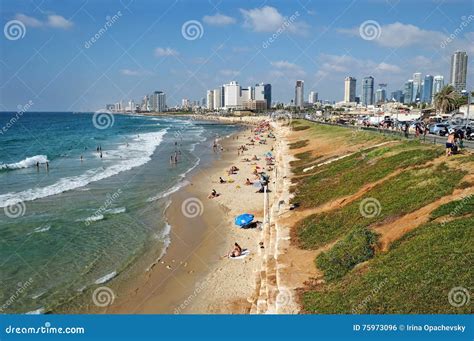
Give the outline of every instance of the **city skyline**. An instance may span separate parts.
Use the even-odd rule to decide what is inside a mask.
[[[451,56],[457,50],[467,51],[467,55],[474,55],[474,19],[472,2],[456,1],[457,7],[430,1],[420,3],[375,1],[354,6],[353,1],[343,1],[328,8],[315,1],[306,4],[269,2],[264,5],[251,0],[244,5],[232,2],[216,4],[181,1],[165,1],[148,6],[136,1],[126,5],[118,3],[111,6],[94,2],[94,11],[90,11],[89,4],[85,1],[74,6],[58,3],[37,3],[36,7],[7,0],[2,9],[2,22],[4,26],[12,20],[20,21],[25,27],[24,37],[16,40],[3,39],[0,72],[2,79],[0,110],[13,110],[32,99],[34,104],[31,110],[94,111],[120,99],[140,101],[146,93],[157,90],[165,92],[169,106],[179,105],[182,99],[200,100],[215,86],[237,78],[241,84],[256,84],[260,82],[272,84],[272,102],[289,103],[294,97],[294,88],[296,80],[304,80],[306,89],[317,92],[321,100],[339,101],[345,97],[341,81],[349,75],[359,80],[372,74],[377,83],[386,83],[388,93],[402,89],[414,71],[426,75],[443,75],[446,84],[450,79]],[[467,61],[467,88],[472,89],[473,69],[472,58]],[[377,34],[372,37],[362,30],[363,24],[372,21]],[[191,22],[197,30],[198,36],[189,36],[184,24]],[[356,95],[362,95],[359,85]]]

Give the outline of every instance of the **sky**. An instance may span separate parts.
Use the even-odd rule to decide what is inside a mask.
[[[0,0],[0,16],[4,30],[0,40],[0,111],[11,111],[30,103],[29,111],[94,111],[104,108],[106,104],[133,99],[138,102],[147,94],[158,90],[166,92],[168,106],[180,104],[182,99],[199,100],[206,96],[206,91],[236,79],[244,87],[262,82],[272,84],[273,101],[288,103],[294,96],[295,80],[305,80],[305,99],[311,90],[318,92],[321,100],[339,101],[343,100],[344,78],[351,75],[357,79],[357,95],[361,93],[361,79],[372,74],[376,84],[386,83],[388,93],[401,88],[414,72],[444,76],[449,83],[450,57],[455,50],[465,50],[468,54],[468,88],[474,88],[474,0],[276,0],[245,1],[227,0],[79,0],[71,1],[49,0]]]

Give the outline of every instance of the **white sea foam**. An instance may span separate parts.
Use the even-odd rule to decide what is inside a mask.
[[[25,158],[24,160],[15,163],[7,164],[0,164],[0,170],[14,169],[18,169],[27,168],[35,166],[38,162],[42,164],[42,163],[46,163],[48,161],[47,156],[43,155],[36,155],[34,156]]]
[[[118,214],[126,212],[126,208],[124,207],[120,207],[116,208],[108,209],[104,212],[107,214]]]
[[[51,185],[43,187],[38,187],[19,192],[13,192],[0,195],[0,208],[9,205],[23,201],[30,201],[54,195],[86,186],[90,183],[102,180],[142,165],[150,161],[152,155],[157,147],[162,141],[167,129],[158,132],[141,134],[139,138],[135,137],[128,147],[124,145],[119,147],[117,150],[109,151],[107,155],[113,160],[118,161],[111,166],[92,169],[87,171],[83,174],[78,176],[63,178]]]
[[[95,281],[95,284],[101,284],[105,283],[109,281],[117,275],[117,273],[118,272],[114,271],[110,273],[102,277],[101,277]]]
[[[151,202],[167,197],[172,194],[176,192],[182,188],[183,187],[189,184],[189,181],[181,181],[167,190],[163,191],[159,193],[155,196],[151,197],[146,200],[147,202]]]
[[[75,221],[79,222],[87,222],[89,223],[102,220],[104,219],[104,216],[101,214],[97,214],[93,215],[84,219],[79,219]]]
[[[34,229],[34,232],[37,233],[45,232],[49,230],[50,230],[51,226],[52,225],[44,225],[46,226],[41,226]]]

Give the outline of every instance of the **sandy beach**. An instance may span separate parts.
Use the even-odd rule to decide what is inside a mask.
[[[255,193],[260,189],[255,185],[246,185],[246,180],[257,181],[259,177],[253,174],[256,167],[270,176],[268,199],[269,212],[283,188],[282,183],[276,183],[276,176],[283,160],[281,150],[286,144],[279,141],[283,128],[275,126],[260,133],[254,133],[255,126],[266,119],[253,117],[249,118],[220,119],[220,122],[247,124],[245,130],[219,141],[220,158],[209,165],[203,165],[190,180],[190,184],[171,196],[171,203],[166,212],[167,218],[171,227],[171,243],[164,257],[158,260],[144,273],[120,288],[120,292],[114,304],[106,309],[107,313],[231,313],[245,314],[261,312],[263,302],[267,294],[267,277],[266,273],[268,254],[275,251],[275,246],[271,239],[276,237],[269,227],[258,224],[250,228],[238,228],[234,222],[234,217],[245,212],[255,215],[254,221],[262,222],[264,218],[264,193]],[[248,251],[248,255],[239,259],[232,259],[225,257],[232,249],[235,242]],[[269,167],[266,163],[265,154],[271,151],[277,160],[276,164]],[[219,193],[218,197],[211,199],[207,198],[213,188]],[[236,166],[239,170],[232,174],[227,173],[231,166]],[[237,152],[241,145],[246,147],[247,151]],[[268,138],[269,131],[275,134],[277,138]],[[226,183],[218,182],[221,176]]]

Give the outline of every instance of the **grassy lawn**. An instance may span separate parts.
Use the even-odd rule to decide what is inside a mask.
[[[323,271],[325,276],[325,279],[331,281],[342,277],[351,270],[354,266],[371,258],[374,256],[374,250],[377,239],[377,235],[369,229],[363,228],[351,232],[343,239],[337,243],[327,252],[321,253],[316,259],[316,266]]]
[[[474,218],[462,218],[445,224],[447,225],[431,223],[414,230],[392,245],[389,253],[378,255],[370,261],[364,269],[353,270],[341,280],[316,288],[311,288],[300,295],[305,311],[312,313],[399,314],[413,313],[424,314],[464,314],[473,313],[472,305],[467,304],[459,307],[452,306],[448,300],[448,295],[453,287],[463,287],[472,293],[474,273],[474,254],[472,248],[474,244]]]
[[[470,214],[474,213],[474,195],[464,197],[463,199],[453,201],[442,205],[432,212],[431,218],[434,219],[444,216],[458,217],[463,215]]]
[[[292,149],[296,149],[301,148],[307,146],[309,141],[307,140],[303,140],[299,141],[289,144],[289,148]]]
[[[419,208],[451,192],[461,180],[465,173],[462,171],[449,169],[445,164],[435,166],[425,167],[406,171],[391,179],[375,187],[362,198],[346,206],[339,210],[321,214],[312,215],[299,222],[296,227],[296,240],[301,247],[307,249],[315,249],[335,240],[348,232],[403,215]],[[366,199],[380,205],[376,209],[378,214],[371,216],[365,216],[361,214],[361,208]],[[341,186],[332,189],[338,195],[345,190],[340,187],[350,187],[353,180],[348,183],[341,182]],[[315,188],[315,196],[321,194],[320,190]],[[398,162],[404,162],[401,158]],[[328,192],[328,196],[334,196]]]
[[[431,147],[421,146],[417,143],[402,143],[404,144],[387,147],[376,148],[365,152],[360,152],[329,164],[321,167],[318,172],[305,178],[297,180],[293,190],[295,195],[291,202],[298,203],[304,208],[317,206],[335,198],[355,193],[360,188],[364,185],[382,179],[398,168],[405,168],[411,166],[423,164],[441,155],[444,151]],[[295,171],[301,171],[294,174],[301,174],[304,166],[295,162]],[[310,156],[306,154],[304,159],[308,159]]]

